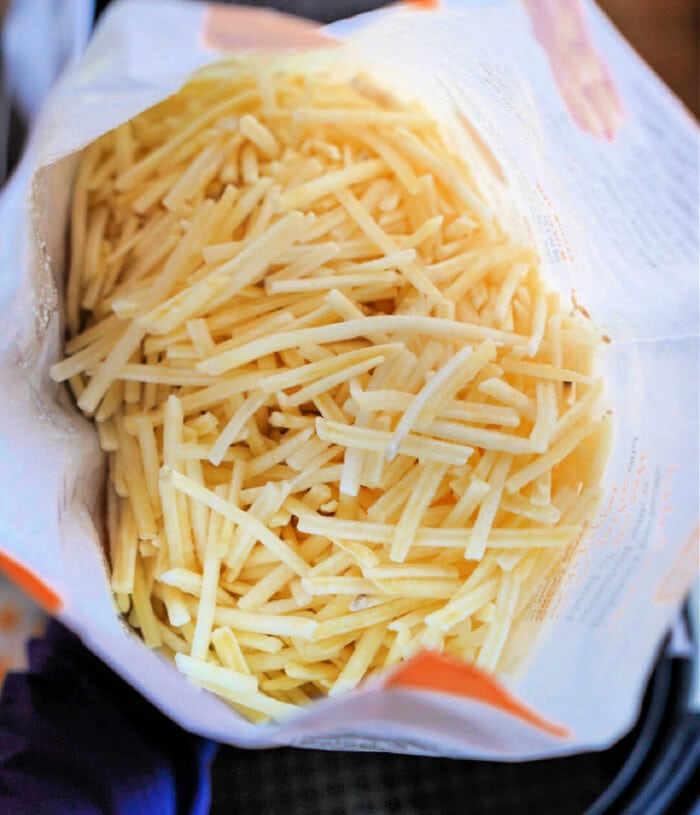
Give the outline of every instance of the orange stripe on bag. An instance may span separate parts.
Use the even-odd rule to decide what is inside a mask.
[[[235,49],[272,50],[326,47],[336,42],[318,30],[320,26],[312,21],[268,9],[258,9],[218,5],[212,5],[207,8],[204,20],[203,43],[206,48],[222,51]]]
[[[0,570],[9,580],[15,584],[47,612],[52,615],[57,614],[63,606],[63,602],[58,594],[26,567],[6,553],[0,551]]]
[[[435,9],[439,8],[441,4],[441,0],[404,0],[404,5],[421,8],[427,10]]]
[[[475,700],[492,706],[521,719],[555,737],[568,739],[572,734],[565,727],[549,722],[521,703],[501,687],[491,676],[472,666],[443,655],[426,652],[419,654],[399,668],[386,680],[385,687],[404,689],[416,689],[442,692]]]

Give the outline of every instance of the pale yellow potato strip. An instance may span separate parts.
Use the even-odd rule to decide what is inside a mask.
[[[386,360],[386,355],[373,355],[368,359],[361,361],[321,378],[306,386],[290,396],[278,396],[280,403],[284,408],[299,406],[311,401],[317,396],[330,390],[341,384],[358,376],[376,367]]]
[[[257,457],[250,460],[247,465],[247,473],[249,477],[266,471],[279,462],[287,460],[304,447],[309,441],[313,433],[313,428],[307,427],[295,433],[289,433],[285,435],[281,443]]]
[[[318,484],[323,484],[338,483],[341,477],[343,464],[336,464],[328,466],[323,466],[326,462],[338,456],[341,452],[341,448],[333,446],[315,460],[309,463],[305,470],[293,479],[292,484],[292,491],[302,491],[310,488]]]
[[[425,617],[425,624],[430,627],[435,627],[442,631],[447,632],[456,625],[476,612],[486,603],[493,599],[497,594],[499,583],[499,578],[491,578],[480,583],[480,585],[450,601],[441,609]]]
[[[420,430],[428,427],[442,405],[449,400],[465,385],[495,356],[496,348],[492,340],[485,340],[476,350],[466,346],[459,350],[426,384],[412,402],[410,406],[404,413],[396,428],[387,452],[387,458],[390,462],[397,453],[402,441],[414,426]]]
[[[223,101],[209,108],[187,126],[180,130],[163,144],[145,156],[139,161],[117,176],[116,188],[122,192],[131,189],[144,180],[172,153],[180,147],[189,143],[207,125],[235,109],[241,102],[251,98],[251,93],[243,90],[229,96]]]
[[[339,671],[336,666],[325,663],[312,663],[290,662],[285,667],[285,673],[291,678],[301,679],[307,681],[321,679],[335,679],[338,675]]]
[[[523,263],[517,263],[512,268],[506,277],[502,282],[495,302],[493,306],[492,313],[495,320],[502,324],[504,323],[514,293],[528,269],[527,265]]]
[[[470,481],[466,489],[459,498],[456,504],[453,505],[441,525],[446,528],[463,526],[468,520],[481,503],[490,490],[490,485],[486,482],[478,478],[474,477]]]
[[[357,686],[364,676],[371,664],[384,639],[386,631],[384,623],[380,622],[375,625],[366,629],[358,640],[351,656],[338,676],[329,692],[330,697],[337,696]]]
[[[267,127],[263,124],[253,114],[247,114],[241,117],[239,124],[240,132],[253,143],[263,154],[266,158],[271,159],[275,158],[279,154],[280,147],[274,136]]]
[[[396,525],[389,552],[389,559],[396,563],[404,562],[425,513],[433,499],[447,470],[448,465],[440,462],[430,462],[424,465],[416,482],[413,499],[407,502]]]
[[[277,653],[283,649],[283,643],[281,639],[270,635],[247,631],[235,630],[233,632],[241,647],[257,650],[271,654]]]
[[[398,475],[395,480],[387,485],[384,493],[371,504],[367,510],[368,518],[373,521],[383,522],[391,518],[411,495],[420,473],[420,468],[412,466],[413,459],[403,456],[396,459],[392,466],[403,458],[406,465],[405,471]],[[385,476],[388,469],[386,467]]]
[[[313,421],[309,421],[303,425],[300,429],[310,430],[310,437],[308,441],[295,452],[285,457],[286,463],[294,469],[302,473],[307,472],[308,468],[309,462],[318,460],[330,447],[328,444],[313,436]],[[330,490],[326,489],[325,492],[327,501],[331,496]]]
[[[489,424],[497,424],[507,427],[517,427],[520,422],[520,415],[514,408],[461,400],[449,400],[442,405],[438,411],[437,417],[465,422]],[[414,398],[413,394],[397,390],[380,390],[364,391],[354,383],[351,387],[351,395],[354,402],[363,410],[402,412],[409,408]]]
[[[297,241],[300,235],[304,217],[301,213],[291,212],[278,221],[263,234],[246,245],[239,254],[192,285],[187,291],[186,300],[177,303],[174,297],[170,305],[163,304],[140,319],[155,334],[165,334],[171,332],[188,320],[199,315],[203,309],[213,309],[228,301],[246,287],[257,282],[280,252]]]
[[[287,637],[299,637],[306,639],[312,637],[320,624],[314,620],[306,617],[287,615],[270,615],[217,606],[215,614],[215,622],[221,626],[228,626],[236,630]],[[246,659],[252,671],[255,670],[250,659]]]
[[[298,518],[298,530],[308,534],[325,535],[333,540],[348,541],[362,541],[372,544],[390,544],[396,527],[392,524],[340,519],[322,516],[310,511],[298,501],[289,507]],[[580,532],[580,526],[574,525],[552,527],[529,527],[521,529],[499,528],[491,529],[488,535],[487,546],[491,548],[546,547],[566,546]],[[432,528],[422,527],[417,531],[414,541],[415,547],[444,548],[463,548],[468,542],[472,534],[473,528]]]
[[[306,253],[280,270],[267,275],[265,281],[266,292],[271,290],[267,283],[275,283],[304,277],[309,273],[321,267],[328,261],[338,256],[340,250],[335,242],[327,242],[314,247],[308,247]],[[307,238],[310,231],[307,231]]]
[[[298,415],[290,412],[274,411],[270,415],[268,421],[272,427],[287,429],[302,429],[313,425],[314,421],[312,417],[304,415]]]
[[[133,593],[138,540],[137,530],[132,507],[127,501],[118,500],[119,513],[118,526],[116,530],[110,530],[110,546],[112,554],[112,567],[111,584],[113,591],[126,594]]]
[[[112,314],[86,328],[79,334],[67,340],[64,349],[66,354],[74,355],[79,351],[91,345],[97,340],[111,334],[116,329],[120,327],[125,327],[122,321],[120,321],[116,315]]]
[[[255,674],[264,672],[267,673],[277,670],[284,670],[285,666],[292,660],[298,657],[299,651],[297,647],[285,647],[275,652],[253,653],[246,653],[246,660],[252,673]],[[241,635],[244,632],[237,632],[236,636],[239,638],[239,642],[242,642]],[[304,641],[304,638],[294,635],[297,640]]]
[[[133,607],[136,612],[142,636],[147,647],[156,649],[162,645],[162,639],[159,622],[153,610],[150,597],[143,573],[143,568],[141,560],[137,558],[134,566],[133,587],[132,595]]]
[[[83,412],[89,415],[93,414],[118,372],[138,348],[146,333],[145,327],[136,322],[132,322],[114,345],[105,359],[100,363],[88,385],[78,401],[78,405]],[[202,206],[192,219],[187,230],[182,237],[162,269],[153,280],[141,308],[146,311],[167,297],[178,281],[192,269],[193,247],[203,223],[206,219],[209,211],[207,207]]]
[[[511,244],[507,244],[465,254],[464,259],[465,263],[461,265],[460,273],[449,285],[446,290],[446,294],[455,302],[460,302],[465,296],[470,295],[472,302],[476,308],[481,308],[482,301],[486,301],[484,297],[479,298],[479,304],[475,301],[475,297],[485,278],[497,268],[502,268],[516,260],[526,258],[528,251]],[[448,260],[438,265],[441,269],[440,277],[451,267]],[[432,273],[435,274],[435,266]]]
[[[159,492],[164,522],[165,534],[169,555],[169,562],[171,567],[184,567],[190,565],[186,556],[180,520],[177,495],[171,484],[159,478]],[[179,467],[179,448],[181,443],[183,414],[180,400],[172,394],[167,400],[164,411],[163,446],[163,458],[164,464],[170,467]]]
[[[486,639],[477,656],[476,665],[484,670],[492,672],[495,670],[502,651],[515,614],[519,591],[519,583],[512,574],[506,573],[501,578],[500,584],[496,598],[496,618],[489,628]]]
[[[319,576],[310,574],[307,578],[302,578],[302,586],[313,596],[321,596],[343,594],[348,594],[352,595],[376,593],[377,589],[371,580],[359,577],[331,576]]]
[[[558,367],[544,363],[530,362],[513,358],[504,357],[498,363],[506,373],[522,374],[525,376],[561,381],[575,382],[588,385],[592,384],[590,377],[577,371]]]
[[[317,381],[338,371],[342,372],[345,368],[381,354],[393,354],[402,347],[400,343],[388,343],[384,345],[371,346],[341,354],[304,365],[294,369],[284,370],[261,379],[258,386],[266,393],[273,393],[310,382]]]
[[[233,670],[243,674],[250,674],[250,670],[248,666],[238,641],[235,635],[231,629],[226,627],[221,627],[213,630],[211,637],[212,644],[216,654],[222,666]]]
[[[283,719],[299,711],[295,704],[284,702],[258,691],[254,693],[242,693],[238,691],[232,691],[219,685],[202,680],[199,680],[204,687],[211,690],[224,699],[232,703],[236,709],[242,708],[246,713],[253,711],[277,720]]]
[[[220,516],[212,514],[209,527],[204,556],[201,592],[196,616],[196,621],[191,653],[191,657],[198,660],[205,660],[209,650],[211,635],[214,623],[221,558],[218,543],[218,533],[220,529],[221,521]]]
[[[357,564],[362,568],[371,568],[375,566],[379,563],[379,555],[372,551],[369,547],[362,543],[355,541],[346,540],[335,537],[333,540],[334,545],[350,555]]]
[[[414,578],[399,578],[397,579],[379,579],[375,580],[377,586],[390,594],[398,596],[433,600],[437,598],[448,600],[454,596],[463,583],[458,579]]]
[[[179,629],[191,623],[191,613],[186,603],[186,599],[183,594],[177,587],[169,585],[161,585],[158,590],[153,592],[163,601],[165,606],[168,620],[171,626]],[[190,632],[188,636],[188,640],[191,645],[191,634],[194,632]]]
[[[253,588],[241,597],[238,602],[238,608],[247,611],[255,611],[272,596],[290,582],[295,573],[286,564],[279,564],[268,573],[264,578],[257,582]]]
[[[469,445],[487,450],[506,452],[516,455],[522,455],[535,452],[535,446],[530,439],[499,431],[465,425],[460,423],[442,420],[435,420],[425,428],[425,432],[435,437],[459,444]]]
[[[378,623],[382,624],[396,617],[412,608],[414,600],[405,598],[388,601],[364,610],[349,613],[319,622],[313,634],[312,639],[320,641],[337,635],[368,628]]]
[[[401,247],[397,246],[391,237],[387,235],[352,193],[347,188],[335,192],[338,200],[369,239],[374,242],[381,251],[386,254],[397,252]],[[441,303],[444,299],[442,294],[418,266],[413,263],[409,262],[401,264],[398,268],[407,280],[433,303]]]
[[[322,419],[316,419],[316,432],[322,440],[343,446],[356,449],[386,452],[393,435],[389,432],[356,427]],[[413,434],[409,434],[402,442],[398,452],[428,461],[440,461],[451,464],[465,464],[473,452],[472,448]]]
[[[541,507],[546,507],[551,504],[552,470],[550,469],[541,474],[532,482],[532,486],[530,494],[530,502],[534,505]]]
[[[232,339],[216,344],[212,354],[219,354],[227,350],[238,347],[257,338],[275,333],[281,330],[286,330],[298,323],[291,311],[287,309],[270,314],[265,314],[257,319],[244,323]]]
[[[193,315],[198,313],[226,286],[227,282],[223,276],[217,276],[210,274],[195,285],[188,287],[173,295],[147,314],[138,319],[139,323],[145,326],[151,334],[161,335],[168,334],[178,329]]]
[[[215,174],[221,161],[221,143],[214,142],[208,146],[199,154],[179,177],[174,185],[163,199],[163,206],[172,211],[180,211],[185,203],[192,199],[201,188],[205,186]]]
[[[134,513],[139,539],[144,540],[151,540],[156,537],[157,531],[154,514],[143,468],[143,460],[138,453],[138,443],[124,429],[122,421],[118,420],[116,424],[116,428],[119,451],[116,455],[121,456],[124,475],[131,504]]]
[[[530,435],[534,452],[544,453],[547,449],[558,419],[557,398],[555,383],[537,381],[536,386],[536,395],[537,415],[536,420]]]
[[[544,335],[547,317],[547,304],[545,292],[541,287],[535,297],[535,302],[532,317],[531,335],[527,342],[520,349],[525,356],[532,357],[537,354]]]
[[[568,435],[561,438],[544,454],[538,457],[529,464],[513,473],[506,481],[505,487],[509,493],[517,492],[547,470],[553,467],[565,458],[586,438],[598,429],[600,423],[592,422],[578,427]]]
[[[220,234],[231,235],[237,229],[254,210],[273,186],[275,181],[265,176],[247,187],[240,195],[220,226]],[[218,259],[215,255],[211,256],[205,249],[203,257],[209,262],[214,262]],[[243,247],[242,242],[237,244],[236,249],[240,251]],[[237,255],[238,251],[233,250],[233,256]],[[228,245],[233,249],[233,243]],[[230,253],[227,259],[231,259]]]
[[[116,338],[120,337],[123,332],[123,324],[120,320],[113,330],[97,338],[92,342],[79,349],[72,355],[51,366],[49,372],[50,378],[57,382],[65,381],[81,373],[98,365],[107,355],[116,342]]]
[[[118,444],[115,424],[113,419],[109,419],[105,421],[97,423],[97,430],[101,449],[106,452],[115,452],[118,448]]]
[[[248,421],[267,400],[267,394],[260,390],[253,390],[248,396],[221,431],[211,448],[207,457],[210,462],[215,465],[220,464],[229,447],[240,439]]]
[[[458,569],[454,567],[426,564],[402,564],[398,565],[392,564],[393,565],[379,566],[365,570],[364,575],[371,580],[378,579],[403,579],[426,578],[450,578],[455,579],[459,577]]]
[[[272,532],[262,523],[253,516],[221,498],[211,491],[192,481],[180,473],[174,471],[165,465],[161,470],[160,477],[162,484],[170,484],[177,490],[203,503],[213,510],[228,518],[251,534],[264,545],[271,550],[298,575],[303,576],[307,574],[310,566],[301,558],[280,538]],[[276,633],[264,631],[260,633]],[[241,627],[234,624],[232,627]]]
[[[506,405],[511,405],[520,413],[527,418],[534,421],[536,414],[536,408],[533,400],[526,394],[501,379],[494,378],[490,378],[478,384],[478,390],[490,396],[494,399]]]
[[[177,387],[206,387],[217,381],[217,377],[213,377],[208,374],[203,374],[187,368],[177,368],[159,364],[126,363],[115,374],[115,379],[122,380],[126,382],[134,381],[143,383],[152,382],[159,384]]]
[[[259,166],[257,153],[253,144],[249,143],[244,143],[240,150],[240,171],[244,184],[251,184],[259,179]]]
[[[478,510],[473,529],[465,550],[465,559],[478,560],[483,557],[489,536],[499,505],[506,477],[512,463],[512,456],[503,454],[496,463],[489,477],[489,492],[482,500]]]
[[[427,169],[459,198],[483,224],[487,235],[492,230],[490,214],[480,199],[454,167],[439,158],[413,134],[403,128],[397,128],[396,132],[401,149],[409,155],[413,161],[418,163]]]
[[[400,267],[403,263],[409,263],[415,260],[417,255],[415,249],[411,247],[394,252],[385,254],[378,258],[371,260],[360,262],[350,262],[343,264],[339,269],[343,274],[365,272],[363,273],[378,272]]]
[[[369,487],[378,488],[382,487],[382,478],[385,462],[384,457],[380,451],[369,452],[364,458],[361,479],[361,484]],[[391,421],[390,417],[386,415],[381,415],[374,422],[375,428],[381,431],[388,432],[391,427]]]
[[[267,354],[311,344],[343,341],[370,335],[375,332],[391,332],[430,336],[438,338],[474,342],[490,339],[497,343],[513,345],[522,340],[520,335],[480,326],[447,319],[394,314],[389,315],[365,317],[329,325],[284,332],[274,337],[260,339],[198,363],[195,369],[212,374],[218,374],[238,367]]]
[[[602,380],[597,380],[585,394],[581,397],[564,413],[558,419],[551,436],[551,442],[555,443],[570,432],[579,421],[583,419],[592,408],[603,391],[603,384]]]
[[[187,569],[178,567],[170,569],[159,576],[158,581],[164,584],[178,589],[186,594],[199,598],[202,592],[202,575],[197,572],[191,571]],[[217,584],[215,598],[217,603],[224,605],[233,605],[235,599]]]
[[[385,139],[369,130],[359,131],[353,127],[353,133],[372,149],[386,164],[393,172],[400,183],[410,195],[418,195],[422,188],[421,182],[410,163],[403,158]]]
[[[387,167],[381,159],[370,159],[350,166],[346,168],[329,172],[322,176],[301,184],[297,187],[281,194],[278,201],[279,210],[285,212],[306,207],[315,201],[350,186],[368,181],[378,177],[386,173]]]
[[[88,216],[88,188],[90,179],[99,160],[101,151],[98,145],[91,145],[84,153],[79,165],[74,188],[71,209],[71,223],[70,227],[71,247],[71,255],[66,292],[66,313],[68,328],[71,335],[75,336],[79,328],[81,287],[83,282],[82,274]]]
[[[560,513],[558,509],[551,504],[543,505],[538,505],[525,499],[521,495],[517,494],[509,495],[501,495],[500,508],[504,510],[540,523],[553,524],[557,523],[560,518]]]
[[[357,304],[348,298],[344,293],[337,289],[333,289],[324,296],[325,302],[341,317],[346,320],[352,319],[363,318],[364,314]],[[386,333],[378,332],[374,332],[366,335],[368,339],[377,346],[390,344],[390,338]]]
[[[601,419],[599,430],[596,440],[596,448],[593,456],[590,460],[589,467],[586,480],[589,485],[596,485],[602,482],[607,462],[612,448],[614,431],[612,415],[606,414]]]
[[[273,294],[295,292],[301,292],[324,291],[332,289],[354,288],[371,284],[385,284],[390,285],[399,281],[400,277],[396,273],[389,271],[382,272],[367,272],[349,273],[341,275],[317,276],[300,279],[273,281],[266,285],[266,290]]]
[[[185,640],[173,632],[167,625],[160,623],[159,627],[162,639],[163,645],[171,650],[173,654],[178,653],[188,654],[189,646],[186,640]]]
[[[212,445],[206,444],[187,443],[181,445],[178,449],[178,454],[182,462],[185,462],[190,459],[195,459],[204,460],[208,459]],[[250,460],[250,451],[242,447],[234,447],[227,450],[223,455],[221,461],[223,462],[246,461]],[[239,438],[240,440],[244,440],[248,438],[248,430],[244,429]],[[146,419],[146,423],[151,424]]]
[[[418,600],[415,608],[411,611],[391,621],[387,626],[387,630],[399,632],[403,630],[407,632],[412,628],[423,623],[426,617],[430,614],[444,607],[444,601],[433,602],[422,600]]]
[[[176,654],[175,661],[178,668],[181,672],[189,676],[226,689],[235,693],[249,694],[257,691],[258,683],[256,678],[248,674],[235,671],[229,668],[214,665],[206,662],[200,658],[193,657],[182,654]]]

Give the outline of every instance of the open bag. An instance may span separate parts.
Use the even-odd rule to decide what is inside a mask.
[[[105,466],[93,427],[79,415],[66,390],[49,381],[48,368],[63,353],[61,306],[71,185],[79,151],[99,136],[176,91],[194,70],[217,59],[236,39],[241,18],[221,7],[165,0],[123,0],[104,17],[80,63],[64,75],[43,108],[20,174],[25,205],[16,224],[9,208],[2,210],[0,256],[6,281],[0,337],[0,444],[4,455],[0,473],[0,567],[71,627],[103,660],[184,728],[242,747],[289,745],[512,760],[558,755],[608,746],[632,725],[659,644],[697,574],[698,418],[697,392],[698,348],[697,127],[681,105],[641,62],[592,4],[585,7],[591,40],[563,49],[548,39],[546,26],[515,0],[486,3],[452,2],[433,12],[396,8],[327,26],[325,36],[344,40],[343,53],[447,116],[457,114],[467,121],[491,171],[490,192],[514,226],[535,240],[550,286],[582,303],[609,340],[598,360],[607,383],[605,402],[615,416],[615,439],[604,485],[606,498],[583,539],[566,558],[566,568],[542,585],[513,639],[528,656],[517,673],[495,679],[433,654],[420,654],[387,676],[343,697],[320,701],[280,724],[257,726],[247,722],[147,648],[119,616],[109,588],[102,501]]]

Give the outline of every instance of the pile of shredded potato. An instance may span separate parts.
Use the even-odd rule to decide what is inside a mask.
[[[464,161],[447,144],[437,123],[419,108],[400,104],[362,79],[342,82],[274,60],[234,60],[202,70],[177,94],[102,137],[84,151],[74,188],[71,233],[71,264],[67,287],[67,358],[52,367],[52,378],[69,382],[81,411],[93,417],[109,460],[108,519],[112,583],[119,608],[150,646],[174,658],[177,667],[257,722],[278,718],[320,694],[336,695],[423,649],[436,649],[491,671],[503,670],[509,637],[543,581],[580,536],[597,503],[610,443],[610,417],[592,418],[603,384],[592,375],[598,333],[544,284],[534,250],[511,241],[480,194]]]

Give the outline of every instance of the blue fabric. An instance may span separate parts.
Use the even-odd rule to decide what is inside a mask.
[[[30,642],[28,672],[7,674],[0,701],[0,813],[11,815],[206,815],[211,803],[210,767],[217,745],[185,731],[164,716],[83,647],[80,641],[55,621],[50,623],[45,638]]]

